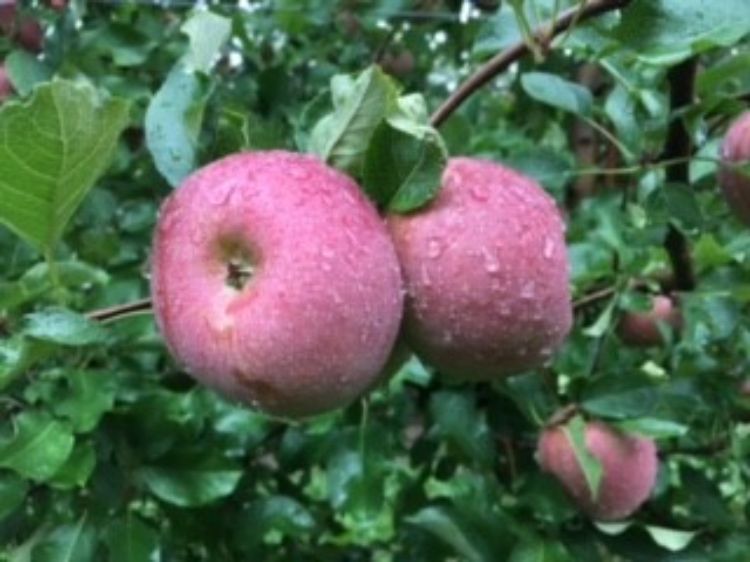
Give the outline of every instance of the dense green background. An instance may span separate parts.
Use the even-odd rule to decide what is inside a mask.
[[[436,134],[425,119],[477,66],[574,1],[507,0],[498,12],[491,2],[425,1],[287,0],[211,5],[211,12],[191,12],[190,3],[76,2],[61,12],[35,1],[23,12],[42,21],[48,36],[39,57],[0,37],[0,54],[19,95],[0,110],[0,224],[0,344],[0,558],[21,562],[109,560],[114,562],[211,560],[613,562],[617,561],[746,562],[750,548],[747,501],[750,494],[750,401],[738,391],[750,361],[750,233],[731,216],[717,189],[715,155],[726,126],[750,97],[750,4],[745,0],[635,0],[622,12],[593,19],[514,65],[473,96]],[[380,206],[407,211],[429,200],[446,153],[476,155],[510,163],[538,179],[567,209],[569,250],[575,298],[605,287],[615,291],[578,311],[574,332],[551,368],[490,384],[451,386],[413,359],[389,382],[349,409],[303,423],[283,423],[226,402],[187,378],[169,357],[149,314],[96,324],[83,313],[147,297],[150,241],[159,203],[191,169],[235,150],[267,148],[316,151],[357,177]],[[586,414],[659,438],[661,469],[651,501],[623,525],[597,525],[578,515],[555,482],[541,473],[534,459],[536,436],[550,414],[573,402]],[[661,348],[637,351],[621,345],[612,327],[623,310],[646,307],[643,285],[654,293],[671,265],[662,243],[670,224],[689,242],[698,286],[680,294],[686,329]],[[673,120],[683,122],[694,144],[688,183],[667,182],[660,158]],[[669,68],[697,58],[696,102],[676,112],[669,107]],[[400,85],[368,65],[380,59]],[[341,126],[348,111],[357,118],[356,132]],[[407,50],[414,68],[391,64]],[[331,104],[331,78],[336,78],[337,108]]]

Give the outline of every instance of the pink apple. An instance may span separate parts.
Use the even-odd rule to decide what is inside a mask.
[[[651,309],[645,312],[627,312],[623,314],[617,327],[617,332],[621,340],[628,345],[638,347],[660,346],[665,343],[662,334],[659,329],[660,322],[674,330],[679,330],[682,326],[682,319],[681,312],[670,297],[661,295],[653,296]]]
[[[541,435],[538,446],[538,459],[543,469],[557,478],[578,506],[592,518],[604,521],[623,519],[635,512],[648,498],[654,486],[658,470],[657,448],[652,440],[624,434],[600,422],[588,422],[585,429],[585,439],[588,452],[601,463],[602,474],[597,497],[593,498],[582,469],[577,459],[570,439],[563,426],[556,426],[545,430]]]
[[[437,198],[424,209],[409,215],[391,215],[389,223],[407,288],[405,334],[411,349],[440,371],[454,378],[474,380],[491,379],[540,366],[548,360],[566,337],[572,323],[564,226],[554,201],[531,179],[493,162],[469,158],[450,159],[442,177],[442,188]]]
[[[750,159],[750,110],[738,118],[730,127],[723,142],[720,153],[721,160],[725,163],[722,167],[719,174],[719,183],[730,210],[746,225],[750,225],[750,173],[733,169],[726,164],[749,163]]]
[[[0,64],[0,103],[1,103],[11,96],[13,92],[13,87],[11,83],[4,65]]]
[[[284,417],[304,417],[346,405],[376,383],[394,345],[402,314],[402,284],[396,255],[383,221],[352,180],[313,157],[281,151],[235,154],[204,167],[187,179],[164,204],[158,221],[153,248],[152,291],[157,322],[172,353],[197,379],[227,395]]]

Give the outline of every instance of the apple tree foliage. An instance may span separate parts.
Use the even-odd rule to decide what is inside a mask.
[[[568,0],[461,1],[457,0],[294,0],[227,2],[104,2],[72,0],[66,9],[41,0],[22,4],[22,14],[38,19],[46,30],[42,54],[29,53],[6,36],[0,38],[0,55],[16,94],[0,108],[0,557],[15,562],[295,560],[346,561],[745,562],[750,555],[750,398],[742,383],[750,377],[750,234],[732,215],[716,186],[718,145],[728,124],[750,100],[750,3],[744,0],[632,0],[626,7],[581,21],[554,37],[543,23],[587,2]],[[232,152],[274,147],[314,153],[353,176],[381,209],[407,213],[431,201],[448,155],[473,155],[502,161],[536,178],[566,211],[577,325],[551,366],[491,384],[452,385],[413,358],[389,381],[349,408],[297,424],[278,421],[221,399],[186,376],[169,357],[149,314],[107,316],[106,309],[147,298],[150,242],[159,203],[195,168]],[[572,403],[583,416],[656,438],[660,449],[660,475],[649,502],[627,522],[603,525],[582,517],[555,481],[541,472],[535,459],[536,439],[547,418]],[[624,347],[614,329],[623,311],[647,308],[647,294],[677,288],[685,327],[654,349]],[[428,116],[486,60],[522,40],[531,50],[472,96],[437,129]],[[582,422],[570,426],[588,480],[596,487],[599,467],[581,444]],[[664,240],[680,241],[694,281],[672,271],[674,248]],[[690,142],[681,153],[672,133],[679,128]]]

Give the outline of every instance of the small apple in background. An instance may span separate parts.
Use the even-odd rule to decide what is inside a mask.
[[[733,169],[730,165],[741,163],[750,164],[750,110],[739,117],[728,129],[720,150],[720,157],[723,163],[719,173],[719,184],[728,206],[735,216],[745,224],[750,226],[750,171]]]
[[[564,226],[554,200],[532,180],[510,169],[492,162],[473,158],[452,158],[442,175],[442,188],[435,200],[423,209],[411,214],[389,216],[389,225],[401,265],[407,292],[405,319],[406,343],[422,358],[443,373],[457,379],[488,380],[537,367],[545,363],[560,346],[571,328],[572,320]]]
[[[351,179],[310,156],[279,151],[236,154],[210,164],[189,177],[165,202],[158,221],[153,248],[152,292],[157,323],[172,353],[195,378],[227,395],[279,416],[298,418],[345,406],[376,383],[392,351],[400,325],[403,303],[401,278],[396,255],[383,220]]]
[[[5,35],[10,37],[24,48],[33,52],[38,52],[42,50],[44,38],[44,33],[39,22],[32,18],[18,15],[17,2],[14,0],[8,1],[0,0],[0,31]]]
[[[393,52],[389,51],[385,53],[379,62],[379,64],[383,71],[397,78],[404,78],[413,72],[415,65],[415,58],[411,51],[405,49],[398,52]]]
[[[597,497],[593,498],[583,471],[576,457],[571,441],[563,426],[559,425],[545,429],[541,434],[538,445],[538,459],[543,470],[555,476],[581,510],[593,519],[604,521],[612,521],[626,518],[636,511],[648,498],[655,484],[658,470],[657,448],[652,440],[622,433],[604,423],[594,421],[586,423],[585,438],[587,450],[601,463],[602,474]]]
[[[636,347],[646,347],[664,345],[664,338],[659,328],[659,322],[663,323],[675,331],[679,331],[683,324],[683,319],[679,308],[671,296],[658,295],[653,297],[650,310],[643,312],[625,312],[622,316],[617,327],[617,332],[620,338],[625,344]]]
[[[0,64],[0,104],[11,96],[13,92],[13,88],[4,65]]]

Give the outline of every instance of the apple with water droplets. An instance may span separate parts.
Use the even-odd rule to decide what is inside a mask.
[[[657,448],[651,439],[625,434],[601,422],[591,421],[585,425],[585,444],[588,451],[601,464],[602,472],[596,498],[592,493],[576,454],[569,434],[563,425],[555,425],[544,430],[539,439],[537,456],[542,469],[557,478],[579,508],[593,519],[607,521],[624,519],[636,511],[648,498],[655,484],[658,471]]]
[[[735,167],[740,164],[750,164],[750,110],[739,117],[730,127],[727,132],[721,147],[720,154],[722,165],[719,175],[719,183],[726,201],[730,209],[742,222],[750,227],[750,173],[746,170],[740,170]]]
[[[394,345],[402,315],[402,283],[396,255],[383,220],[352,180],[313,157],[281,151],[234,154],[207,166],[190,176],[168,199],[161,209],[153,245],[151,285],[157,323],[173,355],[194,377],[224,394],[281,417],[301,418],[345,406],[376,384]]]
[[[405,336],[412,349],[441,372],[454,379],[487,380],[538,367],[548,361],[564,340],[572,325],[568,266],[563,223],[554,200],[534,181],[511,169],[489,161],[472,158],[453,158],[447,164],[438,196],[425,208],[411,214],[389,216],[389,226],[402,268],[406,289]]]
[[[623,314],[617,326],[617,332],[620,338],[625,344],[635,347],[647,347],[663,345],[665,341],[659,326],[661,324],[675,331],[680,331],[683,321],[680,310],[671,297],[664,295],[657,295],[652,298],[650,310],[643,312],[628,311]]]

